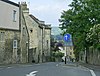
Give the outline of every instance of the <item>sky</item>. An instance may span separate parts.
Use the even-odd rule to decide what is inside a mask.
[[[26,1],[27,3],[29,8],[30,14],[32,14],[37,18],[40,20],[45,21],[46,24],[51,24],[51,26],[59,26],[60,23],[59,23],[58,19],[60,19],[61,13],[63,10],[68,10],[70,7],[67,6],[73,1],[71,0],[9,0],[15,2],[17,2],[15,3]]]

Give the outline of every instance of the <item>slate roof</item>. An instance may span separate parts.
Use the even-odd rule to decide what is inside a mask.
[[[46,23],[43,21],[41,21],[37,18],[31,14],[29,16],[39,24],[39,27],[43,28],[43,26],[47,29],[51,29],[51,25],[44,24]]]

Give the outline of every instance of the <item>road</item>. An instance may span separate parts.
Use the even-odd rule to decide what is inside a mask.
[[[35,64],[29,64],[25,65],[27,64],[19,65],[21,64],[17,65],[7,66],[0,67],[0,76],[93,76],[90,71],[90,70],[84,67],[80,66],[76,66],[76,64],[68,65],[64,65],[63,63],[59,63],[55,62],[57,63],[51,62],[47,63]],[[100,71],[95,71],[95,74],[98,74],[94,76],[100,76]]]

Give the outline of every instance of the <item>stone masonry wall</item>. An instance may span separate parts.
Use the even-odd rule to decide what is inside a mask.
[[[20,41],[21,45],[20,43],[21,47],[21,63],[26,63],[29,61],[28,57],[29,59],[28,55],[29,57],[28,52],[29,54],[28,48],[29,50],[29,38],[26,24],[25,19],[23,13],[21,16],[21,32]]]
[[[19,38],[20,34],[19,31],[7,30],[0,30],[0,34],[2,31],[4,34],[3,38],[4,37],[3,41],[0,41],[0,64],[7,64],[12,63],[16,63],[20,60],[18,60],[19,58],[18,57],[18,53],[20,50],[20,43],[19,45],[20,41],[20,36]],[[13,49],[13,40],[17,40],[17,48],[15,49]]]
[[[100,50],[91,48],[89,49],[88,62],[89,64],[100,65]]]

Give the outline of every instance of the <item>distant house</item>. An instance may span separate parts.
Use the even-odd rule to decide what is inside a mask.
[[[67,58],[67,60],[72,61],[70,60],[75,59],[74,51],[73,47],[72,36],[71,37],[69,42],[65,42],[64,40],[64,36],[60,34],[62,33],[62,32],[59,27],[52,27],[51,33],[52,31],[51,36],[52,34],[52,39],[53,39],[55,43],[56,41],[56,49],[59,50],[60,50],[60,52],[64,53],[64,55],[63,59],[65,59],[66,56]],[[58,47],[60,48],[57,48]]]
[[[59,34],[63,32],[62,31],[59,27],[55,26],[53,26],[51,30],[51,35],[61,35]]]
[[[8,0],[0,0],[0,10],[3,10],[1,11],[0,12],[0,64],[18,63],[24,63],[28,62],[28,45],[29,47],[28,43],[29,45],[28,34],[26,24],[22,13],[20,5]]]

